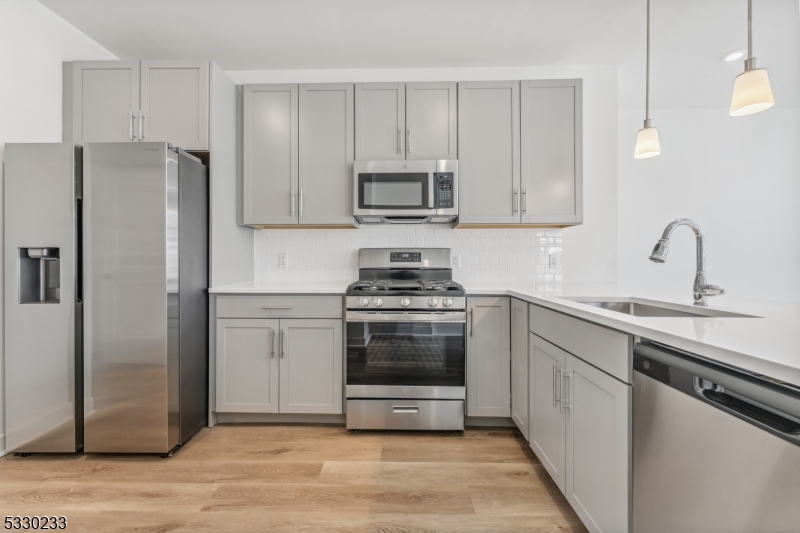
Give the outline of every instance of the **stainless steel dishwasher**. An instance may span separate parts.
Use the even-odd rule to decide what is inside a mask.
[[[654,343],[639,343],[634,348],[633,437],[633,505],[632,530],[636,533],[740,533],[795,533],[800,531],[800,389],[710,361],[704,358]]]

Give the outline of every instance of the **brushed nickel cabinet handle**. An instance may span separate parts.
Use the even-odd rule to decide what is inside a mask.
[[[402,153],[403,152],[402,145],[402,132],[401,128],[398,128],[397,144],[398,146],[398,153]]]
[[[144,126],[145,116],[140,109],[139,133],[139,137],[140,141],[144,140],[145,136],[143,132],[144,130]]]
[[[282,335],[281,344],[281,358],[284,358],[286,354],[286,330],[281,330]]]
[[[522,214],[527,214],[527,188],[523,188],[525,189],[522,189]]]
[[[470,315],[470,337],[474,337],[473,332],[474,332],[473,321],[473,309],[470,309],[469,313]]]
[[[277,350],[277,332],[275,329],[271,329],[272,337],[272,343],[271,358],[274,358]]]
[[[300,189],[299,204],[299,208],[300,216],[304,216],[304,191]]]
[[[291,216],[294,216],[295,214],[296,195],[296,191],[292,189],[291,192],[290,206],[291,212]]]
[[[406,144],[407,152],[411,154],[411,133],[410,128],[411,127],[407,128],[407,137]]]
[[[130,140],[134,140],[134,126],[135,116],[133,111],[131,109],[130,114],[129,135]]]
[[[267,310],[287,310],[292,309],[292,306],[262,306],[262,309]]]
[[[572,377],[570,373],[566,372],[561,368],[561,399],[560,406],[561,408],[560,413],[563,413],[564,409],[570,408],[571,406],[566,404],[565,389],[565,379]]]

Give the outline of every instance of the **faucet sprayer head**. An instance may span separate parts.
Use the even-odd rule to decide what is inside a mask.
[[[669,250],[669,239],[662,238],[658,241],[653,250],[649,258],[652,261],[656,263],[664,263]]]

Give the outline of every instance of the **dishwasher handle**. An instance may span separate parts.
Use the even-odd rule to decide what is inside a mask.
[[[800,391],[790,385],[716,362],[702,356],[652,342],[641,342],[634,346],[634,371],[643,374],[668,386],[727,413],[794,444],[800,447]]]
[[[708,388],[699,391],[703,398],[719,407],[724,411],[732,413],[749,422],[769,428],[783,436],[788,440],[796,440],[800,446],[800,422],[772,410],[767,409],[738,397],[723,390]]]

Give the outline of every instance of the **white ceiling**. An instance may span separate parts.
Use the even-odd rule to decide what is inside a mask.
[[[101,0],[39,0],[45,5],[120,58],[212,58],[225,70],[480,67],[505,67],[562,65],[620,65],[620,107],[642,107],[643,101],[645,0]],[[746,0],[652,0],[652,103],[654,107],[715,107],[721,93],[729,93],[733,78],[741,69],[741,62],[726,64],[719,59],[725,52],[746,46]],[[800,17],[797,0],[755,0],[755,52],[760,64],[769,68],[779,106],[800,107]]]

